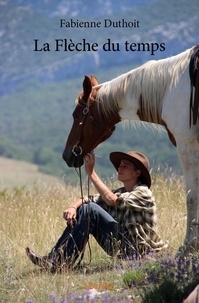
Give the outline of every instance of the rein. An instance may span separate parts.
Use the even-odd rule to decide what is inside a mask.
[[[79,172],[75,169],[79,176],[80,186],[80,190],[82,202],[82,206],[84,204],[84,200],[83,187],[82,176],[81,167],[79,167]],[[77,267],[79,267],[83,259],[85,251],[86,245],[86,243],[81,253],[80,259],[79,260],[76,266]],[[87,265],[89,265],[91,262],[92,255],[91,248],[89,240],[89,237],[88,240],[89,256],[89,258],[90,256],[89,261]],[[89,179],[88,177],[87,190],[87,194],[89,197],[90,185]],[[88,217],[88,222],[90,219],[88,215]]]
[[[82,178],[81,167],[79,167],[79,171],[77,171],[76,167],[75,169],[76,171],[79,176],[80,186],[80,190],[82,202],[82,206],[83,205],[83,201],[84,197],[83,192],[83,185]],[[90,185],[89,179],[88,177],[87,190],[87,194],[89,197]]]

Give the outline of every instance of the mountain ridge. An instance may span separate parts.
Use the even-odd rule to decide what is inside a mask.
[[[13,0],[1,3],[0,17],[1,19],[0,38],[0,42],[2,46],[0,50],[0,94],[8,94],[13,91],[19,83],[25,83],[26,80],[35,79],[42,82],[57,81],[78,77],[84,73],[97,73],[99,66],[105,68],[116,65],[131,64],[135,66],[151,59],[155,60],[176,54],[198,43],[197,38],[198,15],[196,12],[197,0],[193,0],[187,8],[186,0],[180,0],[177,5],[173,0],[169,0],[166,4],[161,0],[159,2],[154,0],[142,2],[142,5],[136,6],[131,5],[132,1],[128,0],[119,6],[123,5],[128,8],[113,15],[104,14],[99,8],[97,17],[79,12],[77,16],[89,20],[101,21],[108,16],[113,21],[124,18],[127,21],[137,19],[141,25],[139,29],[128,29],[120,28],[98,29],[97,34],[95,29],[64,29],[59,27],[59,19],[63,16],[47,18],[42,12],[42,4],[46,6],[52,4],[51,11],[53,11],[54,4],[66,3],[62,1],[35,2],[33,7],[33,1],[29,1],[29,6],[22,6],[27,1]],[[53,51],[47,53],[34,51],[34,40],[38,38],[41,43],[53,43],[55,39],[72,39],[75,44],[83,39],[81,38],[87,38],[91,44],[95,42],[100,46],[98,52],[65,52],[61,51],[57,52]],[[118,52],[110,51],[104,51],[101,46],[111,38],[112,42],[123,43],[125,40],[130,42],[139,43],[155,42],[159,43],[164,42],[166,46],[165,52],[163,53],[157,51],[154,57],[151,57],[150,52],[128,52],[122,49]],[[73,18],[73,9],[72,2],[67,2],[67,7],[71,5],[65,18]],[[91,2],[86,3],[80,0],[75,4],[79,3],[79,8],[87,8]],[[113,7],[117,7],[114,1],[112,0],[106,2]],[[100,7],[101,0],[98,0],[98,6]],[[150,14],[146,13],[151,7]],[[36,11],[40,7],[40,14]],[[163,13],[161,7],[166,11]]]

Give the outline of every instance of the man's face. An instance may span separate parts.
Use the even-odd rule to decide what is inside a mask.
[[[141,171],[137,169],[133,163],[129,161],[124,159],[123,161],[122,159],[118,168],[118,180],[122,182],[132,181],[137,179],[140,175]]]

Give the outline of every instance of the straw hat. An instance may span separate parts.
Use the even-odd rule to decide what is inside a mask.
[[[145,183],[150,189],[151,183],[151,179],[149,171],[149,161],[147,157],[143,154],[136,151],[131,151],[127,153],[121,152],[114,152],[110,153],[110,160],[116,169],[117,171],[120,164],[121,160],[127,160],[133,163],[141,172],[141,179],[143,183]]]

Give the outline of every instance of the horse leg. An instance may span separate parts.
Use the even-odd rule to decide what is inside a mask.
[[[170,90],[164,101],[162,111],[162,119],[175,139],[177,147],[177,151],[181,164],[183,170],[186,189],[187,222],[186,233],[184,244],[180,250],[183,250],[182,253],[187,254],[186,253],[199,251],[199,124],[189,127],[190,109],[188,105],[190,98],[190,83],[189,72],[188,67],[174,88]]]
[[[182,253],[191,253],[199,251],[199,142],[195,139],[188,143],[183,141],[183,144],[177,143],[177,149],[184,173],[185,182],[186,188],[186,194],[187,216],[187,223],[186,234],[184,244],[181,249],[183,250]]]

